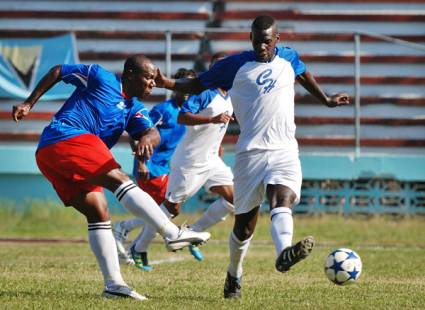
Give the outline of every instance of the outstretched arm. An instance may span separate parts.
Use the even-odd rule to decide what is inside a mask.
[[[202,116],[198,114],[194,114],[190,112],[180,112],[177,120],[179,124],[190,125],[198,125],[203,124],[214,123],[212,124],[226,123],[234,119],[232,116],[225,113],[223,113],[213,116],[215,117],[210,117]]]
[[[345,93],[340,93],[330,96],[330,97],[325,94],[315,80],[311,73],[307,71],[302,74],[297,76],[297,81],[310,93],[320,101],[320,102],[329,107],[333,107],[350,104],[349,99],[349,95]]]
[[[44,75],[30,95],[23,103],[15,106],[13,106],[12,117],[15,122],[17,122],[26,116],[41,96],[50,89],[57,83],[61,80],[61,67],[62,66],[58,65],[51,68],[48,73]]]
[[[188,94],[199,94],[207,88],[203,86],[198,78],[184,78],[176,79],[168,78],[162,74],[158,68],[157,70],[157,75],[155,81],[156,87],[169,89],[175,91],[177,91]]]

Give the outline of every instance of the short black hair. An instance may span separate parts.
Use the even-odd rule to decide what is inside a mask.
[[[174,79],[184,78],[188,77],[195,78],[196,76],[196,72],[194,70],[190,69],[183,68],[179,68],[173,76]]]
[[[145,56],[141,54],[136,54],[127,58],[124,65],[124,73],[128,73],[137,72],[143,71],[143,67],[147,62],[151,63],[151,60]]]
[[[268,15],[259,15],[261,16],[257,16],[252,23],[251,28],[252,30],[256,29],[257,30],[264,30],[268,29],[274,25],[275,25],[275,20],[272,16]]]

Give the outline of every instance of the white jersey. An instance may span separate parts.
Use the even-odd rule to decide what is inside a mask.
[[[171,168],[178,167],[184,169],[197,169],[202,168],[209,169],[212,161],[218,156],[219,148],[227,128],[228,124],[209,124],[190,126],[186,126],[186,132],[177,147],[173,155],[171,162]],[[233,114],[233,107],[229,95],[223,96],[218,89],[209,89],[196,96],[190,97],[182,106],[180,113],[188,112],[208,117],[212,117],[222,113]]]
[[[298,145],[295,138],[294,107],[294,85],[296,76],[305,72],[305,66],[294,49],[286,48],[276,48],[276,55],[272,61],[265,63],[256,61],[254,51],[250,51],[228,57],[219,61],[208,71],[200,75],[200,82],[207,87],[219,87],[229,90],[236,117],[239,123],[241,131],[236,148],[236,153],[255,150],[277,150],[281,149],[298,151]]]

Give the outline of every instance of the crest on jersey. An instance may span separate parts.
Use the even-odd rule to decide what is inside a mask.
[[[147,120],[150,121],[150,119],[147,115],[143,114],[143,110],[140,110],[136,112],[134,116],[136,118],[142,118]]]
[[[257,85],[263,86],[264,84],[263,90],[263,94],[269,93],[274,87],[277,81],[269,77],[272,75],[272,69],[269,68],[261,72],[258,76],[256,80]]]

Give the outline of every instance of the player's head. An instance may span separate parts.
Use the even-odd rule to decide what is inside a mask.
[[[210,69],[215,63],[216,62],[228,56],[226,52],[225,52],[219,51],[221,52],[216,52],[216,53],[212,55],[209,67]]]
[[[279,39],[279,36],[277,24],[273,17],[266,15],[261,15],[256,17],[252,23],[250,37],[254,51],[256,55],[257,60],[261,62],[266,62],[270,61],[274,58],[275,52],[275,46]]]
[[[191,69],[179,68],[173,76],[174,79],[187,78],[196,78],[196,76],[197,76],[195,71]],[[177,91],[173,92],[173,97],[176,101],[179,106],[181,106],[185,100],[186,101],[189,97],[189,94],[187,94],[183,93]]]
[[[137,97],[141,99],[148,97],[151,93],[154,86],[155,86],[156,68],[149,58],[140,54],[131,56],[126,59],[122,75],[123,90],[128,97]]]

